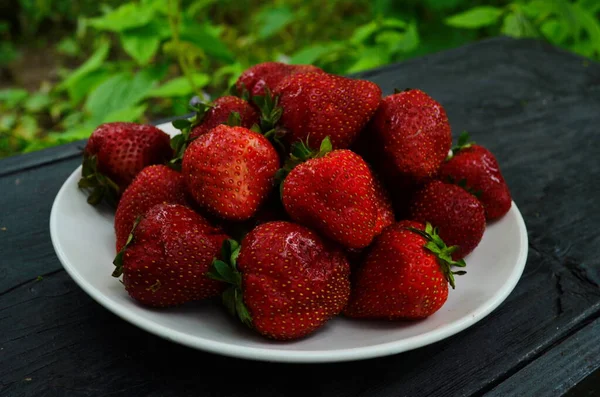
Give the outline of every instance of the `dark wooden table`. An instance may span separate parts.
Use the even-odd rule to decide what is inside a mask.
[[[238,360],[200,352],[157,338],[116,317],[87,296],[64,272],[51,246],[48,224],[51,205],[61,184],[80,162],[81,142],[0,161],[0,395],[5,396],[326,396],[442,396],[493,395],[556,396],[577,391],[582,395],[594,395],[600,356],[600,65],[539,42],[527,40],[495,39],[363,73],[364,77],[380,84],[386,94],[397,88],[414,87],[426,90],[446,107],[455,134],[465,129],[495,153],[529,230],[530,251],[525,271],[515,290],[499,308],[474,326],[446,340],[403,354],[357,362],[311,365],[289,365]]]

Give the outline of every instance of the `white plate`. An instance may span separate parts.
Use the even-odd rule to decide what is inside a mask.
[[[253,333],[232,317],[219,305],[212,302],[192,304],[176,309],[150,309],[137,304],[128,296],[122,284],[112,276],[115,240],[113,229],[113,213],[104,209],[95,208],[86,203],[86,194],[78,189],[77,184],[81,171],[79,166],[65,182],[55,198],[50,217],[50,229],[53,246],[65,269],[80,287],[95,300],[122,318],[147,331],[169,340],[195,348],[219,354],[257,360],[289,362],[327,362],[357,360],[394,354],[423,346],[444,339],[465,329],[482,319],[501,304],[515,287],[522,273],[527,259],[528,245],[527,231],[522,216],[514,203],[507,215],[487,228],[480,244],[467,258],[467,275],[457,277],[457,288],[449,291],[448,300],[440,310],[428,318],[418,322],[393,322],[354,320],[336,317],[315,333],[302,340],[287,342],[273,342]],[[158,127],[171,134],[176,133],[169,123]]]

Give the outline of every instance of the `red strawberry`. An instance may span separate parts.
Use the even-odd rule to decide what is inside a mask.
[[[153,165],[143,169],[123,193],[115,213],[114,227],[116,235],[116,248],[117,252],[121,250],[125,244],[137,217],[144,214],[155,205],[163,203],[186,204],[186,190],[184,180],[182,174],[164,165]]]
[[[303,143],[296,143],[292,149],[292,159],[307,160],[292,168],[283,181],[282,190],[282,199],[285,209],[293,220],[318,231],[348,248],[362,248],[369,245],[377,233],[377,226],[379,213],[373,178],[367,165],[362,158],[352,151],[345,149],[331,151],[331,144],[326,137],[318,153],[311,152]]]
[[[349,266],[343,253],[337,246],[325,241],[314,232],[307,228],[290,222],[277,221],[263,224],[257,227],[243,238],[240,249],[235,241],[231,241],[229,251],[233,254],[224,256],[233,259],[227,264],[221,261],[214,261],[211,276],[219,280],[228,282],[233,285],[223,293],[223,301],[232,314],[236,313],[242,321],[261,334],[269,338],[281,340],[288,340],[300,338],[314,332],[334,316],[340,313],[347,303],[350,293]]]
[[[376,156],[383,160],[378,170],[384,169],[403,184],[423,183],[434,177],[449,152],[452,141],[450,125],[444,108],[436,101],[421,90],[413,89],[387,96],[383,99],[362,139],[371,140],[377,151]]]
[[[278,62],[264,62],[253,66],[245,70],[240,76],[236,82],[236,87],[241,93],[245,88],[249,92],[251,96],[260,96],[265,95],[265,87],[272,91],[277,84],[286,76],[311,72],[316,73],[324,73],[321,68],[311,65],[291,65]]]
[[[472,252],[481,241],[486,225],[484,208],[474,195],[455,185],[445,183],[435,180],[416,193],[410,206],[410,219],[424,223],[429,222],[439,229],[440,237],[449,245],[458,246],[458,249],[451,255],[455,259],[460,259]]]
[[[374,174],[371,169],[373,177],[375,195],[374,196],[375,201],[374,201],[377,212],[377,218],[374,231],[376,235],[380,234],[384,229],[395,221],[395,217],[390,196],[389,193],[383,185],[379,177]]]
[[[274,184],[274,177],[280,165],[278,154],[269,141],[262,135],[242,127],[234,127],[219,125],[206,134],[202,135],[192,142],[185,152],[182,165],[182,170],[188,190],[200,207],[222,218],[229,220],[246,220],[253,216],[266,199]]]
[[[204,218],[187,207],[177,204],[158,204],[145,213],[134,227],[129,241],[116,257],[114,263],[116,267],[112,275],[117,278],[123,273],[123,282],[128,293],[133,299],[147,306],[161,307],[174,306],[195,300],[200,300],[216,296],[224,289],[226,285],[206,276],[214,258],[220,256],[220,249],[223,243],[228,237],[219,229],[212,226]]]
[[[363,265],[356,271],[353,282],[352,295],[344,313],[347,317],[396,320],[401,319],[419,319],[428,317],[440,309],[448,298],[448,281],[454,289],[454,274],[465,273],[452,271],[450,266],[465,266],[464,261],[453,261],[450,256],[454,248],[446,246],[431,225],[412,221],[401,221],[388,227],[376,239],[371,247]]]
[[[153,126],[127,122],[102,123],[92,133],[84,149],[84,155],[82,167],[82,177],[79,182],[79,187],[83,189],[90,189],[91,193],[88,199],[88,203],[95,205],[105,200],[112,205],[116,205],[122,193],[140,171],[149,165],[165,163],[172,157],[173,152],[170,146],[170,138],[165,132]]]
[[[335,149],[348,148],[375,112],[381,101],[381,88],[376,84],[366,80],[355,79],[323,73],[309,73],[290,76],[282,80],[273,90],[279,101],[279,105],[284,109],[279,124],[288,131],[286,138],[290,144],[296,141],[308,141],[309,146],[317,148],[325,137],[329,136]]]
[[[240,98],[233,96],[224,96],[215,100],[210,106],[199,123],[192,130],[190,136],[192,140],[206,133],[218,125],[227,123],[232,113],[237,113],[240,118],[240,126],[250,129],[255,124],[259,124],[259,115],[255,109],[246,101]]]
[[[511,194],[502,174],[496,158],[488,149],[469,141],[468,134],[464,133],[459,139],[458,146],[453,148],[453,156],[442,165],[439,176],[442,180],[453,183],[457,183],[475,194],[482,203],[485,210],[486,220],[491,221],[496,220],[504,216],[509,210],[512,204]]]

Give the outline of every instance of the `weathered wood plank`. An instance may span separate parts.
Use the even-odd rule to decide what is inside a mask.
[[[526,396],[557,396],[566,392],[583,379],[587,374],[600,366],[600,344],[597,340],[600,336],[600,319],[596,319],[578,332],[544,355],[531,363],[488,393],[485,397]]]

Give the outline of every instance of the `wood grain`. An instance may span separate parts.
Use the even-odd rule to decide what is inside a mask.
[[[389,94],[396,87],[419,87],[428,92],[446,107],[455,135],[466,128],[477,141],[494,151],[529,230],[530,250],[525,273],[510,297],[483,321],[453,337],[413,351],[384,358],[348,363],[313,365],[287,365],[237,360],[195,351],[155,337],[114,316],[84,294],[62,269],[52,250],[48,230],[48,217],[54,195],[80,159],[56,155],[57,161],[13,171],[0,178],[0,232],[0,262],[0,381],[0,396],[282,396],[466,396],[529,389],[529,373],[548,361],[560,345],[587,347],[576,334],[597,335],[597,320],[600,316],[600,279],[597,249],[600,245],[600,209],[598,179],[600,172],[600,110],[600,66],[537,41],[495,39],[364,73],[364,77],[376,82]],[[565,376],[581,379],[600,365],[595,362],[588,366],[574,366],[564,371],[545,370],[544,377],[548,383],[565,382]],[[577,360],[579,355],[569,355],[568,360]]]

